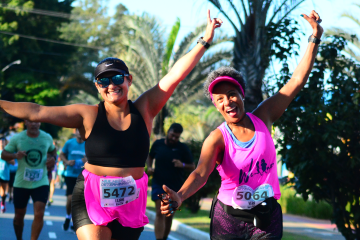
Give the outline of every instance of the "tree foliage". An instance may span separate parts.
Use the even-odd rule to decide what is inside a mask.
[[[70,45],[60,44],[55,41],[62,41],[60,38],[60,32],[56,30],[63,22],[68,22],[68,18],[49,16],[49,14],[37,14],[30,10],[35,9],[40,9],[53,12],[69,14],[72,8],[71,5],[74,0],[66,0],[60,2],[56,0],[2,0],[0,10],[0,66],[2,68],[15,60],[21,60],[21,64],[12,66],[2,73],[0,77],[0,87],[1,99],[15,101],[27,101],[34,102],[45,105],[58,105],[63,103],[67,95],[62,94],[61,90],[63,86],[62,82],[66,77],[71,64],[69,60],[74,52],[75,47]],[[56,135],[57,129],[49,125],[43,124],[42,126],[53,135]],[[14,118],[7,118],[9,121],[2,125],[1,128],[6,128],[8,124],[13,124]]]
[[[345,38],[341,36],[332,36],[327,38],[327,42],[319,46],[319,52],[311,75],[308,82],[289,106],[285,113],[275,124],[284,134],[283,139],[279,139],[280,153],[285,164],[296,176],[289,181],[294,184],[294,188],[306,201],[311,194],[316,201],[324,200],[331,204],[333,211],[332,221],[336,224],[340,232],[348,239],[360,239],[360,124],[359,120],[360,116],[360,65],[341,54],[347,43]],[[289,79],[289,69],[285,64],[278,78],[278,87],[283,86]]]
[[[305,0],[283,0],[279,1],[265,0],[230,1],[212,0],[208,0],[224,15],[231,24],[235,32],[234,42],[233,63],[234,68],[238,70],[242,73],[247,85],[246,90],[246,111],[251,112],[263,101],[262,85],[266,70],[269,66],[272,55],[273,42],[271,36],[268,35],[269,27],[277,28],[286,21],[286,17],[298,6]]]
[[[346,39],[352,43],[350,47],[349,45],[343,50],[348,53],[358,61],[360,62],[360,53],[359,55],[360,47],[360,41],[358,37],[354,34],[344,29],[338,28],[332,28],[325,32],[329,35],[335,35],[335,34],[339,35],[339,34],[343,35]],[[347,12],[345,12],[340,15],[351,20],[355,23],[360,27],[360,18],[359,18],[352,14]],[[353,3],[354,7],[355,5],[360,13],[360,4],[358,3]]]
[[[214,106],[206,107],[205,106],[186,103],[172,108],[172,114],[165,119],[165,129],[168,129],[172,123],[176,122],[181,124],[183,126],[184,130],[181,136],[182,140],[188,142],[192,141],[199,142],[203,142],[207,136],[221,124],[224,120],[224,119]]]

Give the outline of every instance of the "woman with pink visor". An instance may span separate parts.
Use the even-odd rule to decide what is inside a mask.
[[[9,114],[19,118],[37,122],[44,122],[68,128],[77,128],[83,140],[86,140],[85,151],[88,162],[84,165],[84,169],[77,179],[72,198],[72,218],[78,239],[83,240],[138,239],[148,221],[145,215],[147,195],[147,176],[144,172],[144,167],[149,151],[149,137],[151,133],[153,119],[159,112],[172,94],[175,88],[190,72],[201,58],[208,47],[214,36],[214,30],[222,25],[222,21],[216,18],[212,19],[208,10],[206,31],[204,36],[192,50],[176,62],[168,74],[161,79],[158,84],[144,93],[133,102],[128,99],[128,92],[133,80],[128,68],[122,60],[115,58],[106,58],[98,64],[95,70],[95,85],[104,100],[95,106],[82,104],[77,104],[58,107],[46,107],[31,103],[20,103],[4,101],[0,101],[0,108]]]
[[[280,89],[278,93],[262,102],[252,113],[245,113],[244,103],[245,95],[245,82],[241,74],[231,67],[222,67],[210,73],[204,85],[205,93],[212,101],[226,121],[222,124],[209,135],[203,145],[198,165],[185,182],[179,191],[175,192],[164,185],[163,187],[166,193],[162,195],[161,212],[169,217],[181,205],[183,201],[191,196],[203,186],[216,165],[221,178],[221,185],[218,194],[213,201],[210,215],[211,219],[210,232],[211,239],[227,240],[234,239],[282,239],[282,215],[281,208],[277,201],[281,196],[277,173],[275,147],[271,135],[272,124],[282,115],[292,100],[305,84],[311,71],[317,52],[319,42],[323,32],[322,27],[317,23],[321,22],[319,15],[314,10],[308,15],[302,15],[309,23],[313,30],[305,55],[295,70],[292,77],[286,85]]]

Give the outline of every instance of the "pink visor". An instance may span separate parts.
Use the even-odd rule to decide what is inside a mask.
[[[227,76],[221,76],[217,78],[212,82],[211,82],[208,88],[209,93],[212,100],[213,100],[212,93],[213,89],[215,86],[217,84],[224,81],[232,83],[239,87],[243,96],[245,97],[244,91],[242,87],[239,82],[234,79],[234,78]]]

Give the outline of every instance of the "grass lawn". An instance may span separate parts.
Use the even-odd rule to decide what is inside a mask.
[[[175,215],[175,219],[185,224],[205,232],[209,233],[210,229],[210,224],[209,211],[205,210],[199,210],[199,212],[195,214],[192,213],[188,210],[183,208],[181,211],[177,211]],[[303,235],[299,235],[287,232],[285,232],[284,231],[282,240],[319,240],[315,238],[311,238]],[[155,203],[152,201],[150,196],[148,196],[147,203],[147,209],[148,209],[155,212]]]
[[[289,232],[285,232],[284,230],[283,235],[283,236],[282,240],[319,240],[319,238],[312,238],[307,236],[295,234]]]

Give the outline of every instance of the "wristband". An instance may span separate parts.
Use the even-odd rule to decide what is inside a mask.
[[[203,37],[200,37],[197,42],[198,43],[199,43],[205,47],[207,50],[210,46],[210,44],[204,40],[203,41]]]
[[[183,163],[183,169],[185,167],[185,163]]]
[[[310,35],[308,39],[308,42],[312,42],[313,43],[318,44],[322,41],[321,40],[312,35]]]

